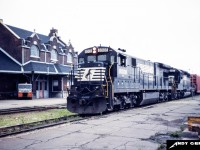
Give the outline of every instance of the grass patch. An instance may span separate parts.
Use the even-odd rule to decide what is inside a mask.
[[[74,114],[65,109],[53,109],[51,110],[42,111],[36,112],[29,112],[13,114],[5,115],[0,115],[0,127],[6,127],[16,125],[30,123],[45,120],[58,118],[72,115]]]

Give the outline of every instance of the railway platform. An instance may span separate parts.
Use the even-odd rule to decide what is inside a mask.
[[[26,107],[37,107],[42,106],[42,107],[46,106],[55,105],[66,105],[66,98],[50,98],[46,99],[41,99],[25,100],[19,100],[15,99],[11,100],[0,100],[0,110],[5,109],[19,108]]]

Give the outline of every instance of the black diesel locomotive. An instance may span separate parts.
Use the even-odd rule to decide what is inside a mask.
[[[188,72],[174,68],[170,66],[160,63],[148,61],[127,55],[125,50],[121,49],[116,50],[110,47],[96,46],[84,50],[79,54],[78,59],[79,64],[75,76],[74,83],[71,87],[67,101],[67,107],[69,111],[74,112],[80,114],[94,114],[101,113],[105,111],[111,111],[114,109],[121,109],[128,107],[139,106],[168,100],[181,98],[187,96],[191,94],[190,78],[190,74]]]

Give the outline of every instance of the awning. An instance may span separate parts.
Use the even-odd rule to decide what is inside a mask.
[[[24,67],[23,65],[24,73],[32,73],[32,72],[40,74],[59,74],[57,75],[61,74],[59,75],[63,74],[62,75],[66,74],[70,74],[71,68],[71,66],[58,64],[46,63],[31,62],[27,63]]]

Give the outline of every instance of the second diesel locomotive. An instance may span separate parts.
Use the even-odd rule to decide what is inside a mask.
[[[69,111],[74,112],[80,114],[94,114],[101,113],[105,111],[111,111],[114,109],[122,109],[126,107],[131,107],[144,105],[168,100],[181,98],[190,95],[192,90],[191,88],[190,75],[188,72],[171,67],[162,63],[148,61],[138,58],[127,55],[125,50],[121,49],[114,49],[110,47],[102,46],[96,46],[85,49],[81,52],[78,57],[78,62],[79,62],[74,83],[71,87],[69,95],[67,99],[67,107]]]

